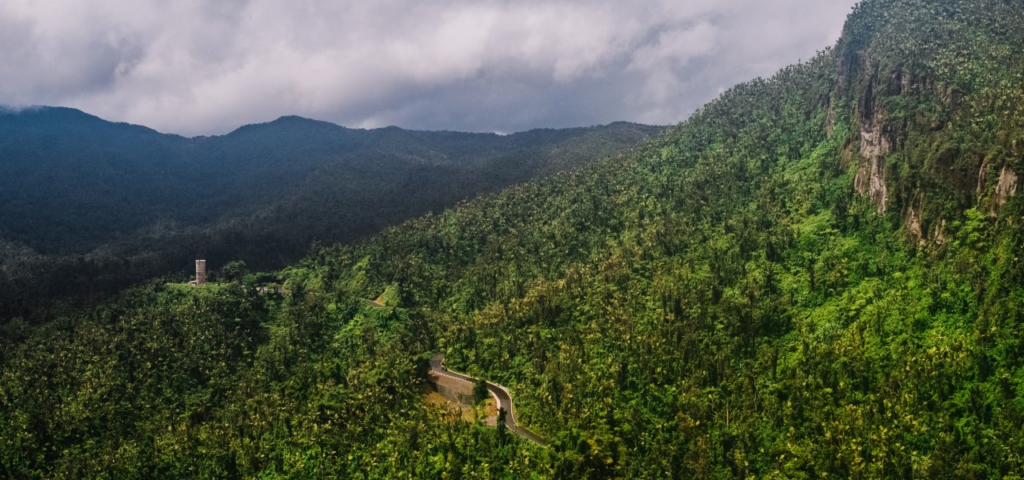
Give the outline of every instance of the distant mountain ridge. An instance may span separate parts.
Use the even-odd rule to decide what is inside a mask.
[[[574,129],[541,129],[508,135],[438,131],[414,131],[393,127],[365,130],[294,116],[284,116],[268,123],[245,125],[225,135],[190,137],[161,133],[144,126],[110,122],[78,110],[56,106],[0,110],[0,240],[9,252],[0,256],[7,272],[28,261],[33,272],[72,268],[80,285],[30,285],[40,279],[14,278],[9,272],[5,281],[19,297],[33,296],[32,291],[59,292],[89,290],[102,283],[108,265],[117,263],[118,277],[138,279],[186,268],[191,256],[211,256],[212,264],[238,258],[260,267],[276,267],[303,254],[313,240],[326,243],[354,241],[411,217],[449,207],[459,200],[574,167],[615,153],[658,135],[663,128],[625,123]]]
[[[1003,0],[864,0],[853,11],[836,46],[772,76],[735,86],[660,138],[620,156],[460,204],[439,215],[422,216],[354,245],[316,248],[304,259],[270,276],[232,274],[201,289],[160,283],[130,289],[94,307],[55,310],[39,327],[15,320],[0,326],[0,478],[47,478],[462,478],[829,478],[1024,479],[1024,222],[1024,13],[1024,2]],[[546,440],[545,448],[461,417],[424,397],[423,382],[441,352],[445,367],[506,387],[515,397],[515,418]]]

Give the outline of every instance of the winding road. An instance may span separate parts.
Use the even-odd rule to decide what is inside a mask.
[[[523,427],[516,422],[513,403],[510,392],[503,386],[490,382],[486,382],[487,389],[495,398],[498,403],[498,407],[506,412],[505,423],[509,430],[531,441],[540,445],[546,445],[546,441],[541,437]],[[479,380],[476,378],[460,373],[449,370],[443,366],[444,354],[437,354],[430,357],[429,361],[431,372],[440,375],[475,383]]]

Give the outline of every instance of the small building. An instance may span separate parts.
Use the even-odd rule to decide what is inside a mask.
[[[202,259],[195,260],[196,269],[195,280],[189,282],[189,286],[201,286],[207,284],[206,267],[206,260]]]

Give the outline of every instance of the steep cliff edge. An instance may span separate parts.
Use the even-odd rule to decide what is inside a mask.
[[[853,126],[848,143],[859,155],[855,167],[854,189],[872,203],[880,214],[895,212],[911,240],[935,246],[943,245],[945,225],[967,208],[976,208],[996,218],[1008,201],[1016,195],[1024,140],[1024,82],[1019,52],[1024,45],[1020,37],[1004,34],[1015,30],[1019,6],[1004,2],[901,1],[889,6],[879,1],[865,1],[854,9],[837,49],[837,79],[829,114],[831,132],[838,118],[846,118]]]

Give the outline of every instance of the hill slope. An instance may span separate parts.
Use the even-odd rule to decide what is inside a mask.
[[[284,117],[266,124],[245,126],[225,136],[188,138],[166,135],[138,126],[110,123],[74,109],[45,108],[0,112],[0,246],[2,299],[23,299],[38,295],[101,290],[156,275],[186,271],[195,256],[208,258],[213,266],[240,259],[260,268],[277,268],[304,255],[312,242],[352,242],[411,217],[440,210],[462,199],[578,166],[622,150],[659,134],[662,128],[622,123],[588,128],[531,131],[506,136],[452,132],[418,132],[399,129],[355,130],[297,117]]]
[[[284,295],[261,295],[250,278],[197,291],[161,286],[133,290],[100,309],[75,313],[36,331],[15,325],[6,332],[0,386],[0,464],[13,476],[41,468],[49,475],[258,475],[404,477],[747,477],[1020,477],[1024,447],[1024,264],[1024,214],[1017,179],[1023,139],[1024,6],[1000,0],[870,0],[853,11],[838,47],[774,77],[735,87],[654,144],[631,154],[522,186],[390,229],[357,247],[325,248],[280,273]],[[517,419],[551,440],[544,450],[495,430],[448,420],[421,402],[419,387],[428,354],[439,350],[453,368],[506,385],[516,394]],[[363,300],[383,293],[393,308],[369,308]]]

